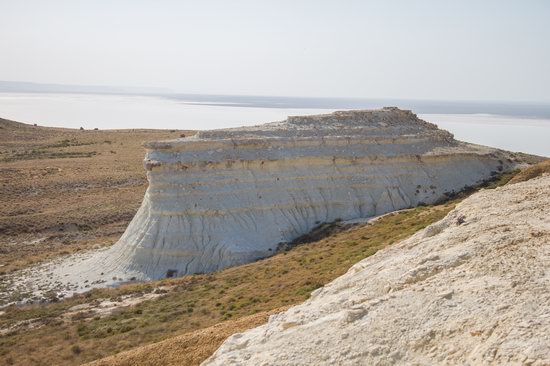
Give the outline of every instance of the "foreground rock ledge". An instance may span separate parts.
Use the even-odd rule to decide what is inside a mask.
[[[419,119],[412,112],[390,107],[379,110],[349,111],[316,116],[290,117],[284,121],[249,127],[198,132],[196,136],[169,141],[146,143],[145,167],[150,184],[139,210],[119,241],[109,249],[88,256],[83,255],[31,271],[23,276],[28,280],[17,284],[21,290],[35,289],[35,295],[54,286],[66,294],[117,284],[131,280],[149,280],[212,271],[253,261],[274,254],[280,246],[310,231],[321,223],[370,217],[424,203],[431,204],[465,187],[476,185],[498,173],[515,167],[518,162],[513,154],[491,148],[456,141],[450,133]]]
[[[272,316],[266,325],[229,338],[204,365],[315,365],[454,364],[459,365],[500,364],[550,365],[550,175],[526,182],[480,192],[462,202],[442,220],[395,246],[385,249],[353,266],[345,275],[313,293],[310,300],[283,313]]]

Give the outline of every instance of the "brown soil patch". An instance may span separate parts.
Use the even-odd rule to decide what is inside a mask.
[[[81,130],[41,127],[0,119],[0,273],[7,273],[47,259],[85,249],[113,244],[121,235],[137,210],[147,187],[146,175],[143,166],[144,151],[142,144],[147,141],[176,138],[190,131],[160,130]]]

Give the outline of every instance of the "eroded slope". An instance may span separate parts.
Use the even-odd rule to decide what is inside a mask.
[[[528,181],[477,193],[461,203],[443,219],[395,246],[386,249],[356,264],[343,276],[313,293],[308,301],[271,318],[267,325],[230,337],[204,365],[227,365],[392,364],[432,364],[436,363],[459,364],[550,364],[550,175]]]

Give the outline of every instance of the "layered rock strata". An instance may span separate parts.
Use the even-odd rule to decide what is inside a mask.
[[[383,250],[353,266],[347,273],[324,287],[313,292],[311,298],[304,303],[272,317],[266,325],[230,337],[204,365],[278,365],[550,365],[550,175],[528,181],[474,194],[460,204],[443,219],[402,242]]]
[[[508,170],[517,164],[514,155],[500,150],[456,141],[450,133],[419,119],[412,112],[390,107],[379,110],[350,111],[314,116],[290,117],[284,121],[249,127],[200,132],[192,137],[146,144],[145,166],[150,184],[139,210],[119,241],[109,249],[60,262],[46,268],[34,269],[22,287],[40,289],[56,284],[68,294],[131,280],[147,280],[211,271],[256,260],[274,254],[280,246],[308,232],[322,223],[370,217],[409,207],[436,202],[451,193],[480,183],[498,172]]]
[[[285,121],[250,127],[199,132],[196,136],[170,141],[148,143],[145,164],[150,185],[139,211],[121,239],[110,251],[108,260],[111,266],[133,271],[146,278],[157,278],[211,271],[252,261],[275,253],[280,243],[288,242],[309,231],[320,223],[374,216],[423,203],[432,203],[469,185],[475,185],[489,178],[496,172],[508,169],[514,165],[513,158],[502,151],[455,141],[451,134],[417,118],[413,113],[395,108],[386,108],[381,110],[338,112],[326,115],[290,117]]]

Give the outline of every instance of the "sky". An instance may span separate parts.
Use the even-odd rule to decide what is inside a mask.
[[[182,93],[338,97],[550,102],[550,0],[381,0],[377,1],[325,0],[200,0],[192,1],[148,0],[0,0],[0,80],[69,84],[163,87]]]

